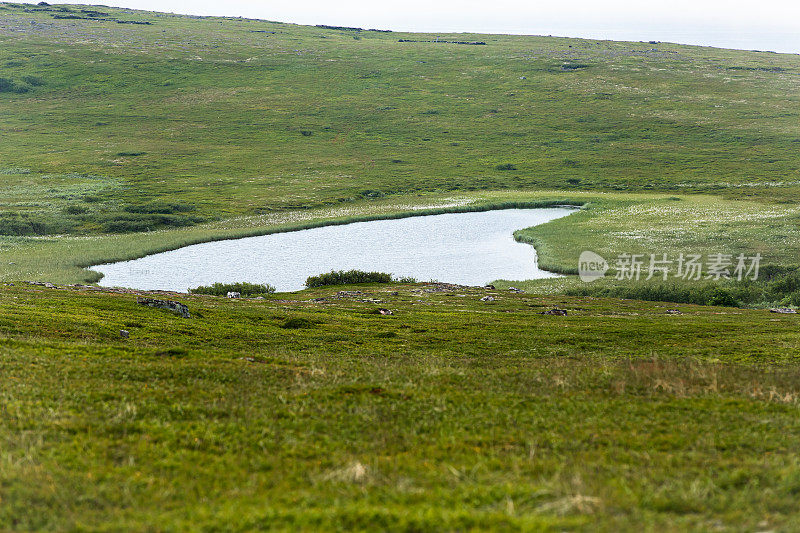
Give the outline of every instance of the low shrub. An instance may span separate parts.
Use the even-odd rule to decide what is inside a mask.
[[[192,294],[202,294],[218,296],[226,296],[230,292],[238,292],[241,296],[246,297],[269,294],[275,293],[276,288],[268,284],[255,284],[246,282],[228,283],[221,283],[217,282],[209,286],[201,286],[188,290]]]
[[[24,82],[34,87],[37,87],[45,85],[45,81],[36,76],[26,75],[21,78]]]
[[[504,171],[517,170],[517,169],[516,165],[510,163],[506,163],[504,164],[500,164],[495,167],[496,170]]]
[[[195,210],[196,206],[192,204],[172,203],[164,202],[154,202],[146,204],[129,205],[124,207],[124,210],[129,213],[146,214],[171,214],[191,212]],[[143,152],[136,154],[139,155],[145,152]]]
[[[47,215],[8,213],[4,213],[0,215],[0,235],[15,236],[35,236],[50,235],[68,233],[73,230],[73,222],[68,219],[49,217]]]
[[[88,209],[84,206],[80,205],[69,205],[63,209],[65,213],[71,215],[78,215],[86,213]]]
[[[304,318],[289,318],[284,321],[284,323],[280,326],[285,329],[306,329],[311,328],[315,325],[312,321]]]
[[[126,233],[151,231],[163,228],[174,227],[184,227],[193,225],[203,220],[203,217],[154,213],[116,213],[108,220],[99,221],[103,232],[110,233]]]
[[[348,271],[333,271],[315,276],[308,277],[304,285],[309,288],[336,285],[343,285],[367,283],[389,283],[393,281],[391,274],[378,272],[367,272],[356,270]]]
[[[15,93],[19,94],[28,92],[30,90],[28,86],[16,84],[13,80],[6,78],[0,78],[0,93]]]
[[[716,282],[708,281],[665,282],[661,281],[617,282],[609,280],[572,288],[565,291],[567,295],[580,296],[618,298],[718,306],[742,307],[800,306],[800,267],[769,265],[764,265],[757,280],[721,280]]]

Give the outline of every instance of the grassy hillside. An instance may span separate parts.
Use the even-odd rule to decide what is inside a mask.
[[[454,196],[476,203],[500,190],[515,191],[514,201],[528,200],[532,191],[557,191],[550,197],[565,198],[576,192],[659,192],[680,196],[701,192],[733,200],[749,199],[760,203],[735,207],[734,211],[784,209],[779,227],[769,227],[761,240],[776,257],[786,236],[797,232],[798,219],[791,209],[800,190],[798,175],[800,56],[650,43],[631,43],[543,37],[468,35],[430,35],[308,27],[255,20],[191,17],[87,6],[37,6],[0,3],[0,248],[11,255],[48,254],[52,235],[108,235],[211,224],[192,231],[196,239],[211,238],[222,225],[234,234],[269,231],[275,212],[307,220],[315,207],[344,218],[352,211],[373,213],[376,199],[389,196],[396,204],[435,205]],[[91,278],[76,268],[88,259],[78,253],[39,263],[43,277],[75,281]],[[573,248],[556,250],[549,263],[565,271],[574,267]],[[103,260],[131,253],[113,246],[113,238],[97,237]],[[10,280],[31,274],[12,259],[0,275]],[[616,219],[624,234],[638,230],[636,213]],[[132,240],[138,253],[155,249],[145,237]],[[730,234],[741,233],[752,221],[732,219]],[[61,249],[80,249],[81,242],[58,236]],[[184,233],[177,228],[165,240],[182,243]],[[670,213],[664,221],[680,222],[682,214]],[[717,232],[708,232],[701,238],[717,241]],[[597,243],[583,240],[580,249]]]
[[[796,315],[775,315],[764,311],[557,297],[541,298],[499,291],[419,285],[341,287],[362,293],[340,295],[335,287],[245,302],[205,296],[181,296],[193,316],[189,320],[136,304],[134,294],[0,285],[0,530],[312,530],[350,529],[408,531],[474,530],[699,531],[796,530],[800,525],[797,506],[799,440],[797,356],[800,338]],[[568,310],[567,317],[539,314],[554,307]],[[393,310],[391,317],[374,313],[379,306]]]
[[[788,531],[800,529],[798,330],[796,314],[591,297],[571,278],[517,283],[548,295],[436,285],[401,284],[322,288],[243,301],[199,295],[167,295],[189,304],[190,320],[138,305],[133,292],[24,284],[22,279],[69,283],[98,280],[87,265],[140,256],[193,243],[359,220],[437,212],[569,203],[583,206],[579,213],[515,235],[537,247],[543,267],[573,273],[579,252],[588,248],[611,258],[620,253],[762,253],[774,277],[747,287],[711,287],[755,295],[747,304],[800,305],[800,218],[800,56],[671,45],[514,36],[408,34],[224,18],[202,18],[87,6],[42,6],[2,3],[0,7],[0,283],[0,308],[0,530],[384,530]],[[628,297],[698,298],[707,286],[615,288],[599,281],[597,293]],[[554,308],[566,309],[567,317],[541,314]]]

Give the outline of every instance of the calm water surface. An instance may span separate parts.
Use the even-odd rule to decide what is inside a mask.
[[[510,209],[473,213],[457,213],[365,222],[199,244],[130,261],[94,266],[92,270],[105,274],[99,285],[152,290],[185,291],[190,288],[217,282],[238,282],[269,283],[281,291],[301,290],[308,276],[336,270],[354,269],[389,272],[397,276],[410,276],[422,281],[434,280],[469,285],[480,285],[499,279],[517,280],[556,277],[538,268],[536,253],[532,246],[513,240],[513,231],[538,225],[571,214],[575,209],[565,208],[540,209]]]

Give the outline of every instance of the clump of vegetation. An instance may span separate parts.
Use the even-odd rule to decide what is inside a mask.
[[[105,221],[100,225],[103,232],[110,233],[126,233],[152,231],[163,228],[174,227],[187,227],[203,220],[201,217],[178,215],[162,214],[158,213],[152,214],[128,213],[115,215],[113,219]]]
[[[134,157],[144,155],[147,153],[143,151],[122,151],[124,152],[119,152],[118,151],[117,156],[122,157]]]
[[[619,283],[612,280],[567,289],[565,293],[572,296],[604,297],[667,302],[736,307],[800,306],[800,267],[771,265],[766,265],[762,269],[758,280],[722,280],[715,282],[644,281]]]
[[[22,81],[33,87],[37,87],[45,85],[45,81],[38,77],[30,75],[22,76]]]
[[[201,286],[188,290],[192,294],[202,294],[218,296],[225,296],[230,292],[237,292],[244,297],[249,297],[274,293],[276,288],[268,284],[255,284],[246,282],[228,283],[221,283],[217,282],[209,286]]]
[[[571,71],[583,69],[590,67],[591,65],[583,63],[566,63],[561,65],[561,70],[566,71]]]
[[[305,283],[307,288],[335,285],[345,285],[367,283],[389,283],[393,281],[391,274],[378,272],[366,272],[358,270],[350,270],[348,271],[333,271],[315,276],[308,277]]]
[[[506,163],[504,164],[500,164],[495,167],[496,170],[505,171],[513,170],[517,170],[517,166],[511,163]]]
[[[89,210],[84,206],[76,204],[65,206],[64,211],[65,213],[71,215],[79,215],[84,214]]]
[[[13,93],[20,94],[28,92],[31,89],[27,86],[18,84],[11,79],[7,78],[0,78],[0,93]]]
[[[287,318],[281,326],[284,329],[306,329],[311,328],[315,325],[312,321],[304,318]]]
[[[72,222],[68,219],[50,217],[33,214],[9,212],[0,214],[0,235],[17,236],[51,235],[53,234],[68,233],[73,229]]]
[[[698,286],[685,283],[634,283],[599,285],[584,285],[566,290],[566,294],[573,296],[616,298],[704,305],[712,305],[734,307],[741,305],[741,294],[730,287],[722,287],[713,283],[709,283]]]
[[[150,203],[124,206],[124,210],[129,213],[146,214],[168,214],[185,213],[194,211],[197,207],[193,204],[188,204],[164,202],[154,202]],[[136,154],[139,155],[145,152],[136,153]]]

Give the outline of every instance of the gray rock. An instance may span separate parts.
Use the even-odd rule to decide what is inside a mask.
[[[129,338],[130,334],[129,331],[125,330],[120,330],[120,336],[123,338]]]
[[[773,313],[786,314],[795,314],[798,312],[794,309],[788,308],[774,308],[769,311]]]
[[[137,297],[137,304],[160,309],[165,309],[185,318],[191,318],[188,308],[185,304],[179,302],[167,300],[161,300],[143,297]]]
[[[227,292],[227,298],[236,299],[241,298],[241,293],[239,292]]]

